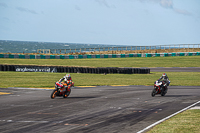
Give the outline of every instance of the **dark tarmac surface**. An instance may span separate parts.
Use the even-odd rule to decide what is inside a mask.
[[[99,86],[101,87],[85,88],[77,88],[79,87],[72,88],[72,91],[69,97],[65,99],[61,97],[57,97],[51,100],[50,95],[52,90],[12,88],[5,89],[1,88],[0,92],[12,93],[10,94],[0,95],[0,132],[3,133],[44,133],[44,132],[75,133],[133,133],[137,132],[154,123],[200,100],[200,86],[195,87],[175,86],[170,86],[167,94],[163,97],[156,95],[155,97],[151,97],[151,92],[154,86]]]
[[[151,72],[200,72],[200,67],[157,67],[155,68],[149,68]]]

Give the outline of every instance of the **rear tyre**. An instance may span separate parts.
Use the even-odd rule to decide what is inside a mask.
[[[71,88],[70,91],[66,91],[63,96],[63,98],[67,98],[70,94],[71,92]]]
[[[54,99],[56,96],[57,90],[54,90],[51,94],[51,98]]]
[[[154,97],[156,93],[156,89],[153,89],[151,95],[153,97]]]

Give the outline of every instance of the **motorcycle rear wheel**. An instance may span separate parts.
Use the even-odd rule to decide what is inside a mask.
[[[70,91],[66,91],[63,96],[63,98],[66,98],[70,95],[71,91],[70,89]]]
[[[57,90],[54,90],[51,94],[51,98],[54,99],[56,96]]]

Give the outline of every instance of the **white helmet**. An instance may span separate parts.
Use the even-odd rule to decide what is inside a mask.
[[[66,78],[68,81],[71,77],[70,74],[66,74]]]

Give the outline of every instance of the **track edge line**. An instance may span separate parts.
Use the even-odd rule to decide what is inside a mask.
[[[166,117],[156,122],[141,130],[136,133],[141,133],[149,129],[158,124],[159,124],[164,121],[182,112],[192,107],[193,106],[194,106],[199,103],[200,103],[200,101],[199,101],[195,103],[177,112],[172,114],[172,115]]]

